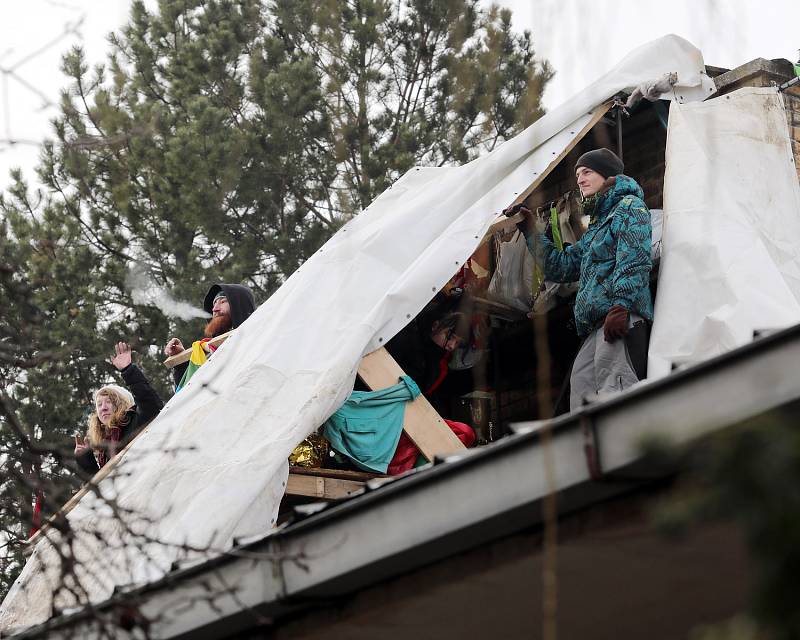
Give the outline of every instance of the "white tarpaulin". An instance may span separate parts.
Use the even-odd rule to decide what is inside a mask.
[[[653,328],[650,345],[648,378],[667,375],[673,366],[704,360],[752,341],[754,331],[783,328],[800,322],[800,193],[782,97],[774,88],[748,88],[702,103],[671,105],[666,153],[662,255]]]
[[[381,346],[414,317],[474,251],[495,215],[531,184],[582,130],[598,106],[618,92],[673,71],[678,74],[678,87],[684,100],[701,98],[711,90],[700,52],[682,38],[667,36],[633,51],[614,70],[490,154],[461,167],[413,169],[348,224],[303,265],[235,333],[199,371],[131,447],[119,465],[99,487],[123,507],[150,520],[139,519],[135,528],[149,538],[136,541],[91,493],[67,517],[78,533],[74,547],[88,592],[82,600],[100,601],[109,597],[115,586],[148,582],[163,575],[188,547],[218,553],[229,547],[233,538],[265,532],[273,525],[287,477],[287,457],[295,446],[340,406],[350,392],[361,356]],[[59,582],[56,556],[49,541],[41,541],[2,606],[0,628],[30,625],[51,616],[51,586]],[[108,539],[121,541],[113,549],[101,544],[89,532],[98,530]]]

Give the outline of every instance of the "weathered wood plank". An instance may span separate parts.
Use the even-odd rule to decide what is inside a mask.
[[[361,489],[364,485],[364,481],[347,480],[336,478],[290,473],[287,482],[286,495],[301,496],[332,500],[344,498]]]
[[[363,471],[321,468],[308,468],[290,465],[289,469],[290,473],[298,475],[306,475],[365,482],[374,478],[386,477],[385,475]]]
[[[508,207],[525,202],[528,198],[541,184],[553,170],[606,114],[614,102],[610,101],[597,108],[590,120],[567,145],[548,165],[542,173],[538,175],[534,181],[510,203]],[[488,241],[495,233],[509,231],[525,218],[518,213],[510,217],[499,214],[492,223],[483,238],[481,244]]]
[[[517,197],[509,206],[524,202],[540,185],[552,171],[572,150],[606,114],[614,102],[610,101],[601,105],[594,111],[591,119],[566,146],[560,153],[556,155],[543,172],[521,193]]]

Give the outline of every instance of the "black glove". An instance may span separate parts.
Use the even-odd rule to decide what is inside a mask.
[[[521,212],[525,215],[530,214],[530,211],[527,207],[524,202],[522,202],[513,205],[503,210],[502,214],[507,217],[511,217]]]

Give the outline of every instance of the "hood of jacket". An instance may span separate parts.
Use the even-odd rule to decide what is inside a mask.
[[[256,305],[254,295],[251,289],[245,285],[221,283],[212,285],[205,297],[204,302],[204,309],[208,314],[212,313],[214,299],[218,292],[223,292],[229,303],[231,315],[232,327],[234,329],[241,325],[256,309]]]
[[[621,174],[615,177],[613,184],[608,190],[599,197],[592,216],[599,222],[602,222],[622,199],[627,196],[634,196],[644,201],[644,192],[638,183],[628,176]]]

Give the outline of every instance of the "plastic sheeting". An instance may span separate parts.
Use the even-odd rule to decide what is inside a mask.
[[[516,230],[510,239],[499,243],[494,272],[488,287],[487,294],[489,298],[507,305],[526,313],[531,310],[534,297],[534,270],[536,263],[532,254],[529,250],[525,237],[520,230]]]
[[[782,328],[800,322],[800,192],[782,96],[773,88],[746,88],[704,103],[671,105],[666,153],[662,255],[649,357],[649,378],[667,375],[673,366],[705,360],[751,341],[755,331]]]
[[[121,463],[100,485],[102,492],[139,517],[133,521],[133,531],[126,530],[94,494],[89,493],[67,517],[76,532],[74,546],[86,592],[80,602],[105,600],[116,586],[150,582],[166,573],[177,559],[222,553],[235,538],[268,531],[274,524],[287,477],[287,458],[295,445],[326,420],[349,395],[361,356],[383,345],[420,311],[474,251],[495,215],[514,200],[580,132],[598,106],[618,92],[669,72],[678,72],[678,90],[683,99],[707,95],[710,86],[699,50],[681,38],[668,36],[632,51],[615,69],[495,151],[459,168],[414,168],[343,228],[298,270],[220,348],[129,449]],[[53,586],[59,582],[57,555],[51,542],[41,541],[0,609],[0,628],[26,626],[51,616]],[[94,531],[117,543],[112,548],[97,541]],[[61,608],[77,604],[65,596],[55,604]]]

